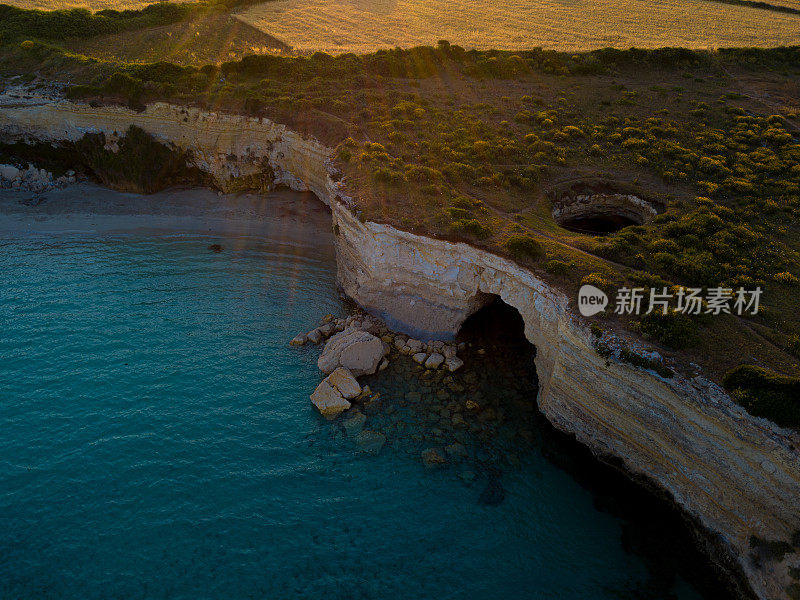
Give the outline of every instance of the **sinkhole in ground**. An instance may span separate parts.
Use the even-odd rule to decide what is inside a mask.
[[[552,192],[553,205],[552,210],[553,219],[562,227],[573,232],[591,235],[607,235],[632,225],[643,225],[650,221],[659,211],[658,207],[652,202],[622,187],[618,187],[606,182],[593,183],[579,182],[564,186]]]

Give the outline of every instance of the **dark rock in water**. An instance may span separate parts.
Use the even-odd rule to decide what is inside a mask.
[[[487,471],[488,481],[486,486],[479,496],[479,503],[488,506],[498,506],[504,501],[505,495],[505,491],[500,480],[500,473],[495,469],[491,469]]]
[[[223,251],[223,246],[219,244],[212,244],[208,246],[208,249],[216,253],[219,253]]]

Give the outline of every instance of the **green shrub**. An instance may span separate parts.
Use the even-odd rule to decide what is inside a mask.
[[[455,162],[446,164],[442,169],[442,173],[450,179],[456,181],[470,181],[474,179],[476,175],[476,171],[475,167],[464,163]]]
[[[463,232],[480,239],[484,239],[490,237],[492,233],[491,227],[482,223],[476,219],[462,219],[453,223],[453,228],[457,231]]]
[[[547,262],[544,267],[547,272],[556,275],[566,275],[570,270],[574,268],[574,263],[569,263],[562,261],[553,259]]]
[[[372,171],[372,177],[377,181],[396,186],[407,183],[406,175],[402,172],[390,167],[379,166]]]
[[[36,38],[47,40],[61,40],[73,37],[83,38],[173,23],[186,19],[201,7],[188,4],[168,2],[158,2],[139,10],[128,10],[124,11],[104,10],[93,13],[85,9],[74,9],[47,11],[21,9],[0,3],[0,39],[13,39]]]
[[[472,215],[470,211],[466,209],[457,207],[447,207],[446,212],[448,213],[452,220],[456,221],[463,220],[461,221],[471,219]]]
[[[684,349],[692,347],[699,342],[697,322],[687,315],[672,311],[665,314],[660,310],[656,310],[650,314],[643,316],[639,322],[640,331],[645,335],[660,342],[669,347],[676,349]]]
[[[607,292],[611,289],[611,283],[604,274],[595,272],[596,273],[591,273],[582,278],[581,285],[591,285]]]
[[[723,379],[723,385],[731,394],[733,398],[753,415],[769,419],[782,426],[793,427],[800,427],[800,378],[781,375],[763,368],[751,365],[740,365],[727,373]]]
[[[196,181],[199,175],[187,168],[187,157],[185,153],[168,147],[155,141],[148,133],[132,125],[118,142],[119,149],[116,153],[105,149],[106,139],[104,134],[87,134],[74,145],[82,155],[85,163],[104,184],[115,189],[148,194],[187,180]]]
[[[513,235],[505,242],[505,246],[509,253],[516,259],[531,259],[536,258],[543,253],[542,248],[538,241],[526,235],[518,235]]]
[[[412,165],[414,164],[405,166],[406,177],[410,181],[415,181],[425,183],[430,183],[442,180],[442,173],[439,171],[430,167],[419,165]]]
[[[797,286],[800,282],[800,278],[788,272],[782,272],[774,275],[774,279],[778,282],[790,286]]]

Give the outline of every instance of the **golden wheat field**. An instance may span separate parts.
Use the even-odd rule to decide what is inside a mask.
[[[622,48],[677,46],[696,48],[743,46],[770,47],[800,43],[800,16],[703,0],[508,0],[502,3],[477,0],[280,0],[254,6],[238,17],[300,50],[320,50],[331,53],[374,51],[379,48],[433,44],[441,38],[468,48],[522,49],[539,46],[566,51],[610,46]],[[798,0],[776,0],[786,6],[800,6]]]

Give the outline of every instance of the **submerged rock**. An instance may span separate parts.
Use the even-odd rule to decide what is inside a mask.
[[[354,376],[369,374],[375,373],[379,363],[384,355],[384,346],[382,340],[367,332],[350,328],[336,334],[329,339],[318,361],[319,368],[326,373],[332,373],[338,366],[343,366],[350,370]]]
[[[470,470],[464,470],[459,473],[459,477],[465,484],[470,485],[473,483],[476,478],[476,474]]]
[[[348,437],[353,438],[361,432],[367,419],[367,418],[362,412],[357,409],[353,409],[347,413],[347,417],[342,421],[342,425]]]
[[[339,390],[328,382],[328,379],[322,381],[310,397],[312,403],[318,409],[322,416],[328,420],[334,419],[345,410],[349,409],[351,404],[348,400],[344,398]]]
[[[383,434],[375,431],[367,430],[363,430],[355,436],[355,442],[358,444],[360,451],[371,454],[378,454],[386,442],[386,436]]]
[[[431,468],[444,464],[446,461],[436,448],[426,449],[422,454],[422,460],[426,467]]]
[[[444,450],[451,456],[457,458],[464,458],[468,456],[468,452],[465,446],[458,442],[452,444],[447,446]]]

